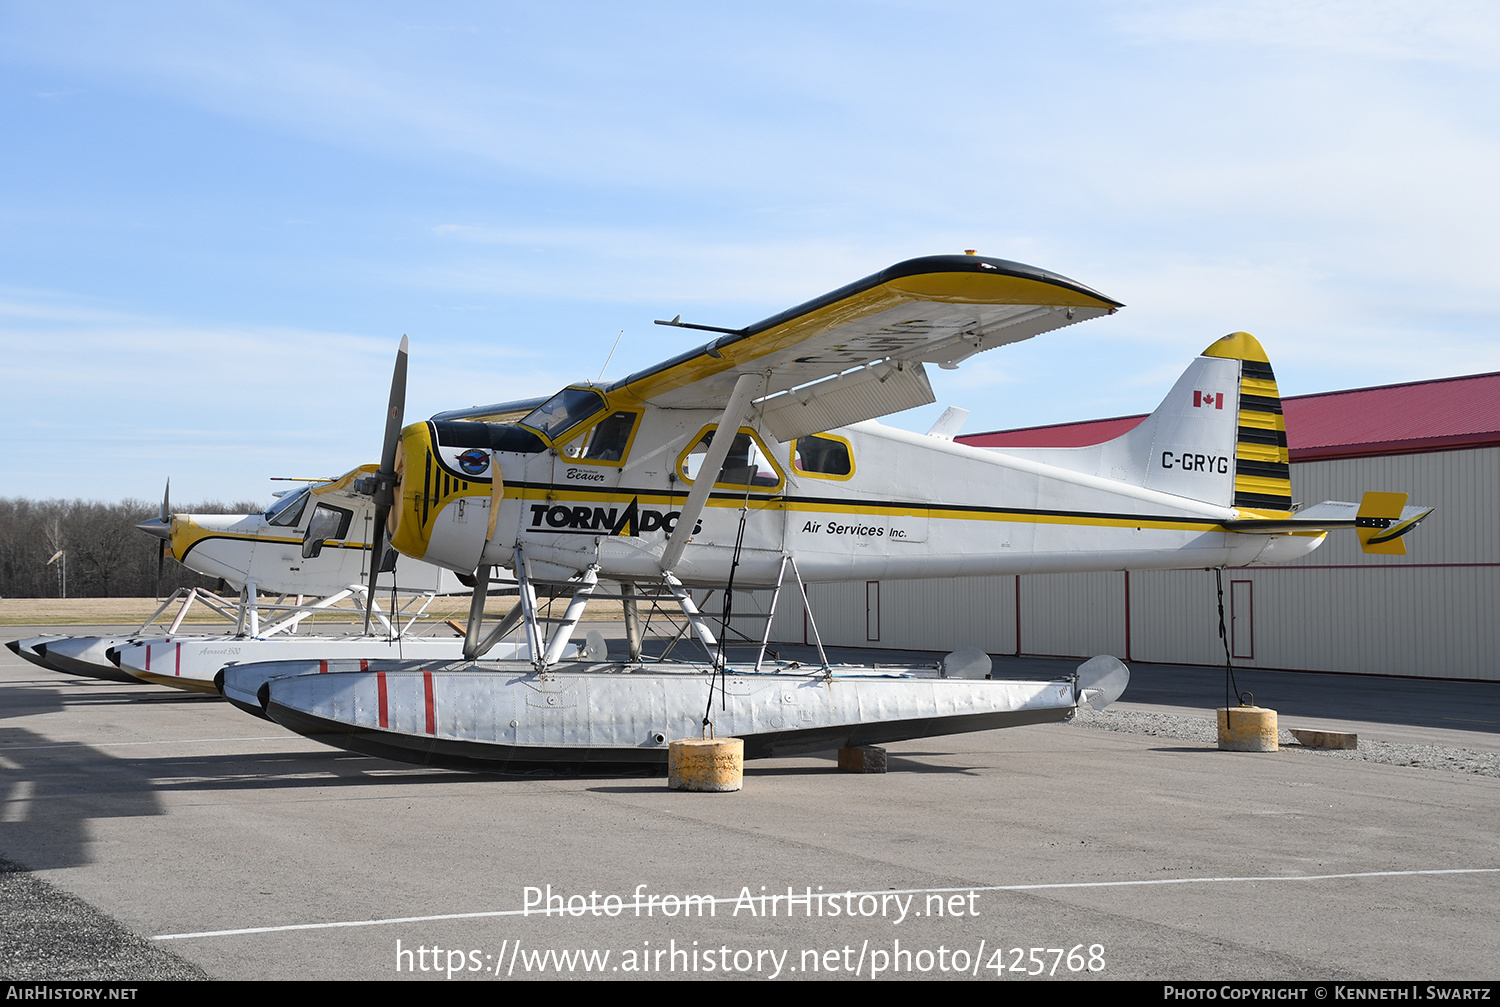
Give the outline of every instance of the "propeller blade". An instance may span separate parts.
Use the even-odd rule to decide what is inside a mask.
[[[162,537],[158,546],[158,558],[154,588],[156,595],[161,596],[160,587],[164,566],[164,560],[170,529],[170,518],[171,514],[170,501],[170,476],[166,481],[163,497],[159,513],[159,520],[168,533]]]
[[[408,337],[403,334],[398,351],[393,372],[379,469],[376,474],[372,498],[375,505],[375,519],[370,542],[370,579],[366,601],[364,632],[369,633],[376,594],[379,571],[385,559],[386,526],[394,502],[394,488],[396,480],[395,464],[397,449],[403,424],[408,362]]]
[[[408,363],[408,337],[403,335],[397,354],[391,386],[379,473],[394,477],[394,462],[403,422]]]
[[[384,528],[390,508],[377,503],[370,537],[369,578],[364,625],[365,634],[369,633],[371,624],[374,601],[376,596],[379,573],[384,560],[386,544]]]

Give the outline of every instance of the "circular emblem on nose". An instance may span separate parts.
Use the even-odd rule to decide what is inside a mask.
[[[459,455],[457,460],[461,469],[467,474],[476,476],[486,471],[490,463],[489,454],[482,449],[472,448]]]

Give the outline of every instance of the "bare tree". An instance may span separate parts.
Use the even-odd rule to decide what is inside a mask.
[[[112,503],[76,500],[33,501],[22,498],[0,498],[0,597],[56,597],[60,590],[55,566],[49,569],[46,560],[60,549],[68,552],[68,595],[82,597],[121,596],[148,597],[158,592],[156,572],[157,540],[136,530],[136,524],[159,513],[157,505],[133,499]],[[164,594],[183,586],[215,587],[217,581],[195,574],[169,559],[158,589]],[[176,508],[179,513],[252,513],[262,508],[249,502],[227,504],[213,501]]]

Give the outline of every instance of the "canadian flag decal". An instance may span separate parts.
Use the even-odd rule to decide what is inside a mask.
[[[1223,393],[1203,392],[1196,389],[1193,394],[1193,407],[1211,407],[1222,411],[1223,405]]]

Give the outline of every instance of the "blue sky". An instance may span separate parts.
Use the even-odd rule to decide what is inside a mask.
[[[329,476],[376,457],[391,359],[402,332],[413,340],[408,419],[455,406],[537,395],[598,374],[619,332],[625,332],[605,377],[619,377],[702,341],[650,324],[658,317],[738,327],[910,256],[973,249],[1059,271],[1127,303],[1122,313],[972,358],[959,372],[932,372],[939,403],[887,421],[923,430],[947,404],[972,409],[967,431],[1148,411],[1204,345],[1239,328],[1266,344],[1285,395],[1498,369],[1500,8],[1462,3],[1082,3],[510,4],[70,3],[9,0],[0,9],[0,348],[1,496],[155,497],[170,474],[177,499],[270,497],[270,476]]]

